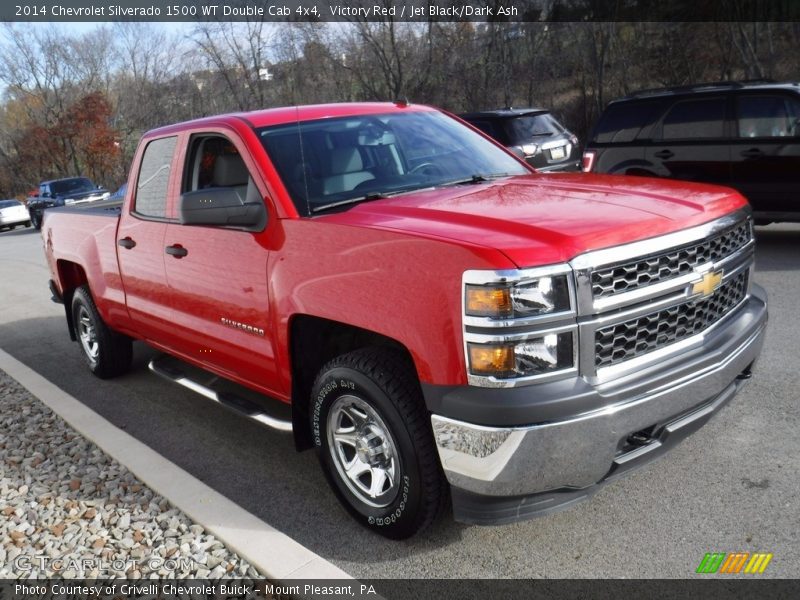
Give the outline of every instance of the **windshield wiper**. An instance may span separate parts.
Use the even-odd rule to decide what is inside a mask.
[[[475,184],[490,181],[490,180],[510,176],[509,173],[482,174],[478,173],[472,175],[468,178],[461,179],[449,182],[438,184],[440,187],[461,185],[468,184]]]
[[[375,193],[371,193],[356,197],[331,203],[316,207],[310,209],[312,213],[316,213],[341,206],[367,201],[382,199],[389,197],[387,194],[377,192]]]
[[[398,195],[430,188],[430,186],[423,188],[418,188],[414,186],[408,186],[410,187],[395,190],[390,192],[372,192],[359,196],[311,208],[311,213],[318,213],[333,208],[368,201],[390,198]]]

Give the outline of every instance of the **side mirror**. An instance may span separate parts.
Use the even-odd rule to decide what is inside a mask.
[[[246,198],[244,193],[239,188],[227,187],[217,187],[187,192],[181,195],[179,203],[179,216],[181,224],[190,225],[225,226],[240,227],[252,230],[263,230],[267,220],[267,214],[263,199],[257,194],[253,194],[253,199]],[[253,185],[247,187],[255,189]]]

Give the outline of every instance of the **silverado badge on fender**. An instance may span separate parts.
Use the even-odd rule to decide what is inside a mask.
[[[264,330],[262,329],[223,317],[221,317],[220,321],[222,324],[232,328],[239,329],[246,332],[263,337],[264,335]]]

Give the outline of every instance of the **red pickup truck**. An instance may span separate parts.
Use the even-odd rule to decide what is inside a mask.
[[[408,537],[431,523],[449,500],[457,520],[482,524],[507,523],[572,505],[625,472],[665,452],[726,404],[749,377],[762,345],[767,316],[765,291],[752,282],[754,243],[749,206],[738,193],[725,188],[654,179],[583,174],[541,175],[490,139],[449,114],[424,106],[376,103],[283,108],[208,118],[149,131],[138,146],[123,205],[45,212],[43,234],[54,299],[64,304],[69,330],[96,376],[113,377],[130,369],[132,340],[142,340],[166,354],[150,364],[154,371],[267,426],[292,431],[298,449],[315,447],[334,493],[362,524],[390,538]]]

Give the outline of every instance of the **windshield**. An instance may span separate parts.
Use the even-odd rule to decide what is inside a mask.
[[[267,152],[300,213],[307,215],[329,208],[416,190],[451,184],[478,182],[494,177],[529,174],[529,170],[508,154],[468,128],[441,113],[432,112],[410,112],[335,118],[267,127],[257,131]]]
[[[54,195],[60,195],[81,193],[95,190],[96,186],[87,178],[72,178],[64,180],[56,181],[50,184],[51,190]]]
[[[565,132],[563,126],[549,113],[538,113],[540,114],[527,115],[513,118],[508,120],[506,129],[509,137],[511,138],[513,144],[527,143],[533,138],[547,137]]]
[[[0,200],[0,209],[13,207],[17,206],[21,206],[21,203],[15,200]]]

